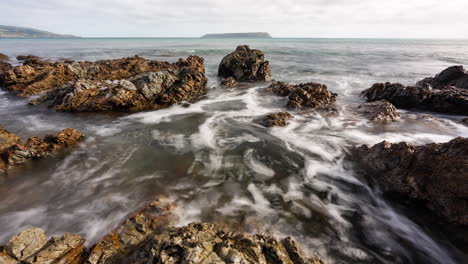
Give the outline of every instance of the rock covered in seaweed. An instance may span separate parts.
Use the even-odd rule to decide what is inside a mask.
[[[14,134],[4,129],[0,128],[0,171],[5,171],[10,166],[18,165],[24,163],[29,160],[43,158],[75,145],[85,137],[80,131],[69,128],[63,130],[56,135],[48,135],[43,138],[33,137],[28,138],[25,144],[21,144],[21,138]]]
[[[376,101],[360,104],[357,108],[357,113],[374,122],[386,123],[390,123],[399,120],[401,114],[397,110],[395,106],[389,102],[385,100],[379,100],[381,101]]]
[[[294,118],[294,116],[287,112],[279,112],[277,113],[272,113],[267,115],[263,118],[261,119],[259,123],[264,126],[267,127],[285,127],[289,124],[288,121],[289,120]]]
[[[461,64],[457,66],[453,66],[446,69],[441,72],[434,77],[429,77],[422,80],[416,83],[416,86],[427,88],[438,89],[443,89],[448,86],[452,86],[454,87],[468,89],[468,73]]]
[[[104,112],[108,111],[125,112],[134,112],[153,109],[158,109],[186,101],[193,101],[206,93],[206,87],[207,79],[204,73],[203,58],[192,56],[185,60],[181,60],[173,65],[167,65],[166,70],[163,70],[135,75],[127,79],[111,81],[79,80],[50,91],[40,98],[31,101],[32,104],[39,104],[47,101],[50,107],[56,107],[56,111],[79,112]]]
[[[351,151],[350,159],[355,160],[370,181],[379,186],[385,193],[424,202],[429,210],[455,224],[467,226],[468,224],[468,139],[460,137],[446,143],[436,144],[436,143],[418,146],[414,146],[404,142],[395,144],[384,141],[371,147],[362,146]]]
[[[235,51],[224,57],[221,62],[218,69],[218,76],[226,78],[230,77],[234,77],[238,81],[271,81],[271,70],[269,62],[265,60],[265,56],[264,52],[256,49],[252,49],[247,45],[243,45],[237,47]]]

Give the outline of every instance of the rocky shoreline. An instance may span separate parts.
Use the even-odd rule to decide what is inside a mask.
[[[216,225],[205,223],[194,223],[184,227],[174,227],[173,203],[160,198],[135,214],[89,249],[84,248],[84,239],[75,233],[48,240],[43,230],[31,227],[11,239],[0,253],[0,263],[67,263],[71,264],[144,263],[324,263],[319,257],[305,255],[291,238],[281,239],[260,235],[253,236],[228,230]],[[33,105],[45,104],[62,112],[136,112],[166,108],[172,105],[200,100],[208,89],[203,58],[194,56],[171,63],[135,57],[92,62],[70,60],[50,62],[35,56],[24,56],[18,59],[23,64],[14,67],[7,62],[8,56],[0,54],[0,86],[22,97],[39,95],[29,103]],[[362,146],[349,149],[348,161],[377,189],[388,195],[423,203],[424,207],[454,226],[468,226],[468,139],[460,137],[446,143],[415,146],[403,142],[397,143],[382,142],[373,146]],[[413,109],[468,116],[468,74],[462,66],[453,66],[432,77],[425,78],[411,87],[396,83],[376,83],[361,93],[366,100],[352,110],[373,123],[387,124],[400,121],[399,109]],[[272,80],[271,67],[263,52],[243,45],[223,58],[218,69],[218,76],[222,78],[221,87],[234,88],[241,82],[271,82],[266,90],[270,93],[287,98],[283,111],[268,114],[255,122],[265,127],[287,127],[296,112],[306,109],[328,114],[337,114],[337,95],[324,84],[312,83],[295,84]],[[18,136],[0,127],[0,172],[6,172],[9,167],[55,154],[79,143],[85,136],[79,131],[68,128],[55,135],[49,135],[43,138],[31,137],[24,144]]]

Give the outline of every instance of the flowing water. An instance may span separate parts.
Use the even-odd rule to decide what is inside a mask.
[[[0,40],[0,51],[11,56],[31,54],[51,59],[68,58],[79,60],[113,59],[136,54],[147,58],[172,61],[191,55],[204,56],[209,80],[207,95],[193,104],[175,106],[162,110],[123,115],[57,113],[49,108],[28,106],[27,100],[0,91],[0,125],[23,137],[42,136],[70,127],[82,130],[87,136],[86,140],[68,153],[12,169],[6,177],[0,178],[0,245],[27,226],[32,225],[44,228],[51,236],[66,232],[77,232],[85,236],[91,244],[115,227],[130,213],[146,202],[160,195],[167,195],[176,202],[180,226],[195,221],[226,222],[241,230],[293,237],[311,251],[317,251],[330,263],[467,263],[467,255],[449,240],[437,235],[382,198],[378,191],[370,188],[365,180],[344,164],[343,159],[350,147],[362,144],[374,144],[384,140],[395,142],[405,141],[416,144],[447,141],[459,136],[468,136],[468,128],[458,123],[462,116],[450,116],[426,112],[402,111],[402,121],[388,125],[374,125],[350,111],[354,105],[363,101],[359,93],[376,82],[388,81],[412,84],[422,78],[436,74],[446,67],[457,64],[468,64],[468,41],[438,40],[276,39],[271,40],[141,39],[6,40]],[[286,99],[274,96],[266,90],[267,83],[245,84],[230,89],[222,88],[216,75],[219,61],[239,44],[249,44],[266,52],[275,79],[294,82],[321,82],[339,95],[337,105],[340,111],[339,116],[325,116],[311,111],[293,112],[295,118],[287,128],[263,128],[254,121],[266,113],[285,110]]]

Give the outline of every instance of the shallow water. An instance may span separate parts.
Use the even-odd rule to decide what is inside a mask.
[[[77,232],[85,236],[90,245],[113,228],[139,206],[159,195],[166,195],[177,202],[180,226],[195,221],[227,222],[242,230],[292,236],[309,248],[314,248],[330,263],[467,263],[468,257],[449,241],[434,236],[384,200],[355,172],[343,164],[343,157],[349,148],[361,144],[374,144],[384,140],[393,142],[406,141],[416,144],[447,141],[458,136],[468,136],[468,128],[458,123],[462,116],[450,116],[425,112],[402,111],[402,121],[387,126],[371,124],[350,110],[353,105],[363,101],[358,94],[376,82],[389,81],[410,84],[454,64],[468,64],[468,41],[440,40],[276,39],[271,40],[141,39],[5,40],[0,40],[0,51],[11,56],[32,54],[52,59],[67,58],[82,60],[110,59],[138,55],[148,58],[175,61],[180,57],[198,55],[204,57],[209,81],[208,95],[187,107],[177,106],[162,110],[126,115],[89,115],[57,113],[44,107],[29,107],[26,99],[17,98],[5,92],[0,92],[0,124],[23,138],[55,133],[68,126],[81,130],[87,135],[87,140],[65,155],[31,163],[11,170],[8,176],[0,179],[0,244],[5,243],[9,237],[29,225],[42,227],[51,235],[67,232]],[[252,121],[267,113],[284,110],[285,98],[276,97],[265,90],[267,83],[248,84],[232,89],[221,88],[216,73],[218,64],[223,56],[235,49],[238,44],[247,44],[265,51],[270,61],[275,79],[296,82],[320,81],[338,94],[339,115],[330,118],[311,111],[293,112],[295,118],[287,128],[265,129]]]

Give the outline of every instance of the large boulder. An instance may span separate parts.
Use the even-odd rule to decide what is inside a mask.
[[[288,121],[289,120],[294,118],[294,116],[287,112],[276,112],[278,113],[273,113],[269,114],[262,118],[259,122],[262,125],[266,127],[285,127],[289,124]]]
[[[28,96],[38,94],[52,89],[59,88],[70,82],[75,82],[81,79],[93,81],[119,80],[128,79],[136,75],[144,73],[166,71],[177,75],[181,72],[190,70],[197,74],[203,76],[202,81],[206,81],[204,74],[203,59],[195,56],[191,56],[186,60],[180,60],[176,63],[171,63],[146,59],[136,56],[132,57],[112,60],[105,60],[93,62],[85,61],[68,61],[50,62],[35,58],[27,59],[22,65],[14,67],[12,70],[4,72],[0,75],[0,85],[23,96]],[[200,81],[196,79],[190,81]]]
[[[17,235],[11,238],[5,247],[5,252],[16,259],[22,261],[28,259],[36,253],[41,249],[47,244],[47,237],[45,233],[42,229],[33,227],[29,227],[21,232]]]
[[[463,66],[459,65],[460,66],[453,66],[446,69],[441,72],[434,77],[429,77],[417,82],[417,86],[428,88],[437,89],[442,89],[448,86],[452,86],[454,87],[468,89],[468,73]]]
[[[414,146],[404,142],[395,144],[387,142],[383,142],[371,147],[367,146],[362,146],[351,151],[350,159],[356,161],[371,183],[379,186],[384,193],[400,198],[416,200],[425,204],[427,208],[452,223],[459,225],[468,226],[468,139],[460,137],[446,143]]]
[[[306,108],[311,108],[319,110],[322,109],[326,109],[330,106],[334,104],[336,101],[337,94],[333,93],[327,89],[326,85],[315,83],[306,83],[304,84],[299,84],[290,94],[288,98],[289,100],[287,104],[288,107],[293,109]]]
[[[238,81],[271,81],[271,70],[269,62],[265,60],[265,54],[261,51],[256,49],[252,49],[246,45],[242,46],[238,46],[235,51],[224,57],[221,62],[218,69],[218,76],[226,78],[231,77],[235,78]]]
[[[289,83],[278,81],[273,81],[269,87],[268,89],[272,91],[275,94],[279,96],[289,96],[294,89],[298,88],[298,85],[294,85]]]
[[[363,91],[362,93],[370,103],[371,102],[381,100],[387,100],[398,108],[412,109],[413,108],[444,113],[468,115],[468,89],[452,87],[446,87],[442,89],[434,89],[416,86],[404,86],[398,83],[390,83],[376,83],[370,88]]]
[[[57,111],[78,112],[105,112],[109,111],[122,112],[135,112],[145,110],[164,108],[182,102],[195,100],[206,93],[206,89],[207,79],[204,72],[203,63],[203,58],[192,56],[185,60],[181,60],[174,65],[170,65],[163,70],[134,75],[128,79],[116,80],[112,81],[82,80],[75,81],[56,89],[51,90],[41,97],[30,102],[35,105],[47,102],[50,107],[55,107]]]
[[[14,134],[4,129],[0,128],[0,172],[5,172],[8,167],[24,163],[29,160],[43,158],[75,145],[85,137],[80,131],[69,128],[63,130],[56,135],[48,135],[43,138],[33,137],[28,138],[25,144],[21,144],[21,138]]]
[[[390,123],[399,120],[401,114],[397,110],[395,106],[389,102],[385,100],[381,100],[379,101],[369,102],[361,104],[357,107],[357,113],[363,116],[369,120],[374,122],[383,123]]]

